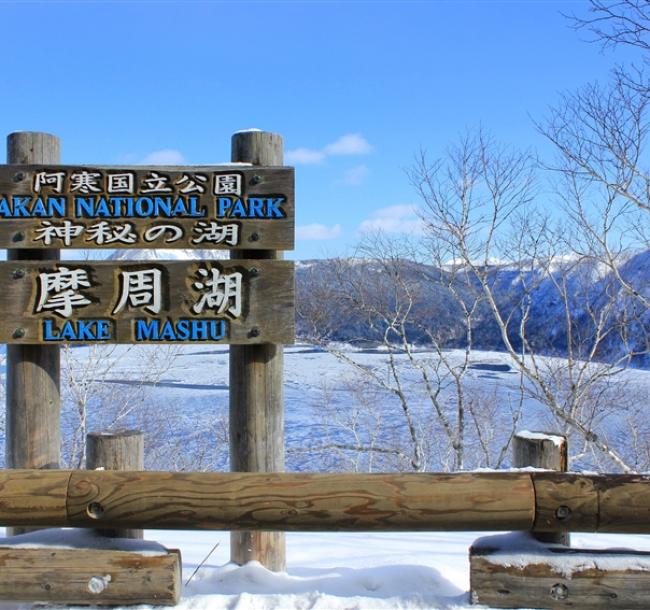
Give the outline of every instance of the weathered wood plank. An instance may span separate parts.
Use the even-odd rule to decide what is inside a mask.
[[[235,472],[280,472],[284,470],[284,401],[283,382],[284,358],[282,345],[262,344],[250,346],[231,346],[230,351],[229,375],[230,379],[229,414],[230,448],[230,469]],[[285,534],[281,532],[236,531],[231,533],[231,561],[241,565],[253,560],[258,561],[271,570],[282,571],[286,569]],[[236,162],[247,162],[258,166],[283,164],[283,138],[277,134],[259,131],[236,132],[231,139],[231,161]],[[231,251],[231,259],[253,258],[277,260],[282,258],[282,253],[274,249],[253,251]]]
[[[293,261],[222,261],[87,262],[0,262],[0,342],[28,344],[41,343],[87,343],[215,342],[244,344],[274,342],[291,344],[294,339],[294,290]]]
[[[254,167],[242,165],[208,166],[157,166],[151,167],[71,166],[49,165],[0,165],[0,248],[143,248],[294,249],[294,169],[289,167]]]
[[[78,548],[70,549],[50,547],[42,548],[26,548],[0,546],[0,601],[25,601],[51,603],[100,605],[133,605],[137,604],[174,605],[179,602],[181,590],[181,562],[179,550],[172,550],[166,553],[155,554],[110,550],[82,549]]]
[[[502,543],[506,536],[492,536],[481,539],[470,549],[470,586],[472,602],[498,608],[571,608],[587,610],[596,609],[647,609],[650,596],[650,553],[616,549],[584,550],[532,544],[519,534],[520,545],[515,536],[511,536],[505,547]]]

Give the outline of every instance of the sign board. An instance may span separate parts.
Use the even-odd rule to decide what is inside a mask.
[[[286,167],[271,168],[235,165],[229,166],[150,167],[36,166],[0,165],[0,248],[81,248],[198,248],[291,250],[294,246],[294,169]]]
[[[264,260],[214,260],[210,261],[94,262],[50,261],[20,261],[0,263],[0,342],[17,344],[94,343],[222,343],[242,344],[263,343],[292,343],[294,339],[294,270],[292,261]]]

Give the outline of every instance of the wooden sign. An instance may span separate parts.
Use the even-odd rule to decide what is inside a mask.
[[[286,167],[270,168],[235,165],[231,166],[147,167],[34,166],[0,165],[0,248],[177,248],[264,249],[289,250],[294,248],[294,169]]]
[[[264,343],[292,343],[294,339],[294,262],[271,260],[215,260],[209,261],[95,262],[52,261],[21,261],[0,263],[0,343],[41,343],[226,343],[241,344]]]

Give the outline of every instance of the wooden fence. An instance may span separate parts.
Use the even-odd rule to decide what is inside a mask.
[[[650,533],[650,477],[630,475],[590,475],[544,472],[349,474],[255,473],[184,473],[156,472],[0,470],[0,525],[173,529],[336,531],[516,530]]]

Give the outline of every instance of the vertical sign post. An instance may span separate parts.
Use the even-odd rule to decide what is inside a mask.
[[[6,468],[58,468],[60,456],[60,354],[58,345],[7,345],[6,446]],[[60,162],[60,143],[57,137],[46,133],[18,132],[9,135],[7,139],[7,164],[55,164]],[[59,251],[51,249],[19,249],[7,251],[9,261],[28,260],[59,260]],[[8,528],[8,535],[23,533],[27,528]],[[15,176],[14,180],[19,180],[21,176]]]
[[[275,344],[230,345],[230,462],[232,471],[243,472],[280,472],[284,470],[284,412],[283,389],[283,346]],[[231,532],[231,560],[239,565],[252,560],[257,560],[270,570],[285,571],[285,532]],[[281,136],[269,132],[247,131],[235,133],[232,138],[232,162],[249,162],[256,166],[279,166],[283,164],[283,144]],[[231,259],[282,259],[282,253],[274,250],[242,250],[231,252]]]

